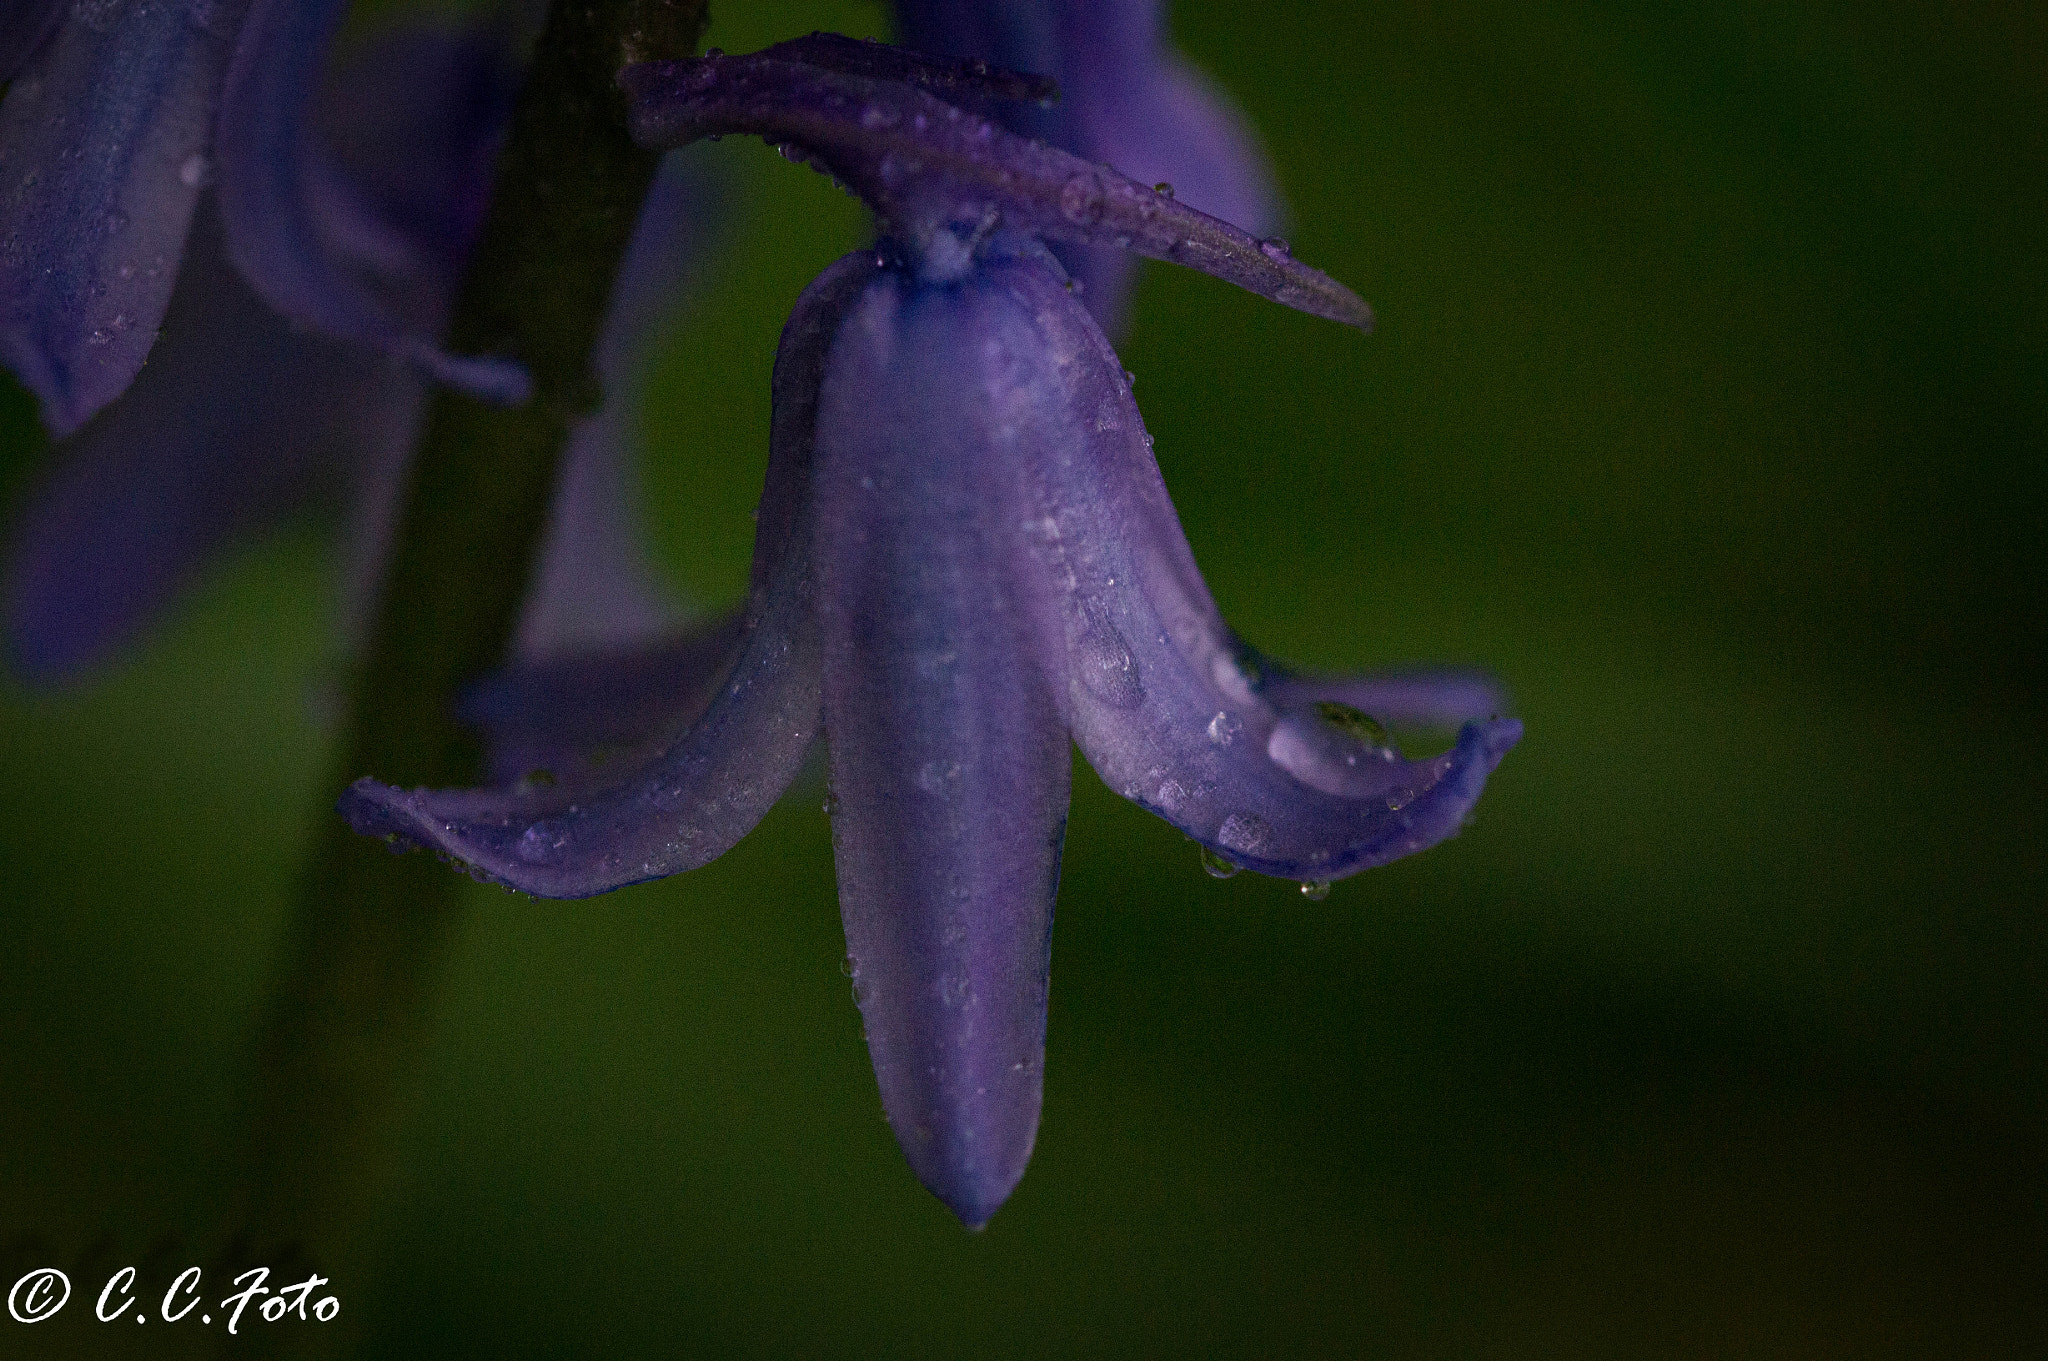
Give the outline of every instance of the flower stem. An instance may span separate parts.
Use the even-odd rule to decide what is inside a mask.
[[[549,10],[498,166],[497,187],[447,338],[454,352],[509,355],[529,367],[536,397],[522,408],[496,408],[444,389],[432,398],[366,652],[352,684],[338,767],[322,789],[321,818],[295,904],[279,978],[265,1021],[226,1228],[246,1253],[290,1253],[330,1267],[380,1196],[396,1144],[393,1129],[427,1038],[438,980],[462,913],[459,875],[424,855],[397,856],[351,832],[330,802],[352,779],[369,774],[400,784],[473,784],[479,752],[450,713],[455,687],[504,661],[572,420],[598,404],[590,359],[615,276],[658,159],[630,142],[615,74],[626,59],[693,53],[705,19],[703,0],[557,0]]]

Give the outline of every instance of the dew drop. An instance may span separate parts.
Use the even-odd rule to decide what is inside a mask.
[[[1207,739],[1214,745],[1221,747],[1228,747],[1242,731],[1242,722],[1228,712],[1218,711],[1206,727]]]
[[[211,168],[206,156],[196,152],[187,156],[179,166],[179,178],[181,183],[187,187],[196,189],[202,187],[209,181]]]
[[[1232,863],[1212,848],[1205,845],[1200,848],[1200,862],[1204,870],[1212,877],[1219,879],[1228,879],[1240,872],[1240,867]]]
[[[533,824],[523,835],[516,849],[520,859],[529,863],[540,864],[557,858],[568,841],[562,825],[554,819]]]
[[[877,103],[867,105],[862,112],[861,121],[862,127],[871,131],[893,127],[899,120],[899,115],[892,109],[882,104]]]
[[[1291,247],[1284,238],[1275,236],[1263,239],[1260,243],[1260,250],[1267,258],[1277,261],[1286,261],[1291,259]]]
[[[1273,832],[1269,822],[1255,814],[1230,814],[1217,832],[1217,841],[1226,849],[1249,855],[1263,854],[1272,842]]]
[[[1089,175],[1076,175],[1068,180],[1061,190],[1060,203],[1061,211],[1068,220],[1078,224],[1091,224],[1100,220],[1104,210],[1101,191],[1094,177]]]
[[[1137,664],[1123,635],[1105,619],[1091,616],[1073,645],[1073,657],[1076,673],[1084,688],[1100,702],[1112,708],[1125,709],[1136,707],[1145,698]]]
[[[1174,187],[1170,182],[1162,181],[1154,185],[1154,192],[1164,198],[1171,199],[1175,197]]]
[[[716,47],[706,48],[704,55],[705,59],[717,59],[722,58],[726,55],[723,49]]]
[[[1311,902],[1320,902],[1326,900],[1330,893],[1332,888],[1331,882],[1326,880],[1303,881],[1300,885],[1300,890],[1305,899]]]

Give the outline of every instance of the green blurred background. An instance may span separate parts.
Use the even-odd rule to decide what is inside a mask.
[[[2048,1341],[2048,957],[2040,627],[2048,416],[2048,15],[2022,4],[1182,3],[1175,30],[1262,127],[1291,205],[1294,249],[1373,301],[1381,329],[1366,339],[1185,272],[1148,265],[1124,357],[1190,538],[1227,616],[1267,650],[1321,668],[1428,659],[1485,663],[1512,684],[1528,728],[1463,838],[1307,901],[1287,882],[1208,879],[1181,837],[1079,774],[1059,909],[1044,1121],[1032,1171],[985,1234],[967,1235],[907,1172],[882,1120],[841,961],[826,825],[815,790],[799,790],[740,848],[704,871],[585,903],[551,904],[475,889],[371,1267],[340,1289],[372,1356],[1367,1351],[1377,1355],[1854,1356],[2037,1354]],[[59,697],[4,689],[0,793],[0,1249],[68,1264],[107,1234],[119,1259],[189,1234],[313,819],[328,803],[319,698],[336,674],[329,546],[303,525],[229,561],[120,669]],[[740,592],[765,449],[769,363],[780,322],[803,283],[864,234],[857,205],[757,144],[729,140],[726,238],[656,374],[645,465],[651,528],[681,588],[708,605]],[[881,34],[880,6],[722,0],[707,42],[742,51],[815,27]],[[8,491],[35,475],[29,403],[7,389]]]

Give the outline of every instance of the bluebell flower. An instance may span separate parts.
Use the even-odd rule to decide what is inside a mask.
[[[517,72],[503,31],[405,23],[385,28],[357,44],[334,69],[296,68],[290,106],[249,115],[290,129],[282,208],[272,217],[235,166],[259,162],[223,124],[221,184],[202,190],[158,344],[129,388],[56,446],[53,470],[20,509],[8,541],[0,599],[8,659],[17,675],[43,683],[79,675],[122,649],[224,547],[290,515],[325,505],[343,516],[345,637],[356,633],[381,564],[434,364],[394,361],[389,352],[444,326],[489,196],[493,159],[509,119]],[[671,156],[648,198],[593,360],[606,402],[575,428],[515,651],[526,658],[655,635],[675,614],[642,547],[627,460],[640,370],[657,327],[675,304],[704,219],[704,177]],[[309,60],[325,51],[325,35],[286,46]],[[350,317],[370,328],[381,318],[400,323],[387,334],[348,330]],[[285,229],[313,241],[277,242]]]
[[[1042,1088],[1050,937],[1073,742],[1110,787],[1199,841],[1211,865],[1296,879],[1312,890],[1454,835],[1519,730],[1488,681],[1462,673],[1330,679],[1298,675],[1250,649],[1224,624],[1192,560],[1119,360],[1045,242],[1120,249],[1192,265],[1290,306],[1362,328],[1371,316],[1356,296],[1287,252],[1114,171],[1018,136],[932,92],[1040,93],[1030,84],[820,35],[752,55],[628,68],[642,144],[667,146],[728,133],[758,134],[844,183],[877,210],[884,240],[831,266],[798,300],[775,360],[770,460],[744,613],[674,645],[507,673],[472,696],[471,715],[531,769],[486,789],[405,791],[362,779],[341,804],[359,832],[438,851],[481,878],[547,897],[580,897],[703,865],[737,842],[778,799],[821,734],[828,754],[833,843],[848,952],[885,1111],[917,1176],[968,1225],[984,1224],[1021,1178],[1036,1133]],[[1464,724],[1449,751],[1416,761],[1401,757],[1381,723]]]
[[[990,110],[1003,127],[1095,162],[1108,164],[1145,185],[1169,185],[1178,200],[1263,237],[1279,229],[1282,209],[1255,131],[1222,90],[1169,42],[1160,0],[895,0],[896,31],[903,45],[935,56],[989,62],[997,67],[1040,74],[1055,83],[1061,96],[1054,102],[1009,101]],[[1116,248],[1056,243],[1053,250],[1082,289],[1083,301],[1112,338],[1123,327],[1134,260]]]

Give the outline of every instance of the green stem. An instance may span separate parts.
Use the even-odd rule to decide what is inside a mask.
[[[393,1126],[427,1036],[437,983],[460,917],[462,880],[426,855],[398,856],[352,833],[330,804],[341,787],[367,773],[400,785],[474,783],[478,750],[450,716],[457,686],[502,663],[516,621],[572,419],[594,408],[598,395],[589,363],[613,282],[658,158],[630,143],[614,78],[624,60],[693,52],[705,19],[702,0],[560,0],[550,8],[499,164],[496,191],[449,333],[453,351],[514,356],[532,371],[536,399],[517,409],[494,408],[448,390],[435,394],[423,431],[367,651],[352,689],[340,765],[323,789],[320,828],[295,904],[284,964],[262,1038],[246,1144],[236,1169],[229,1232],[255,1254],[297,1251],[315,1262],[333,1263],[383,1186],[394,1144]]]

